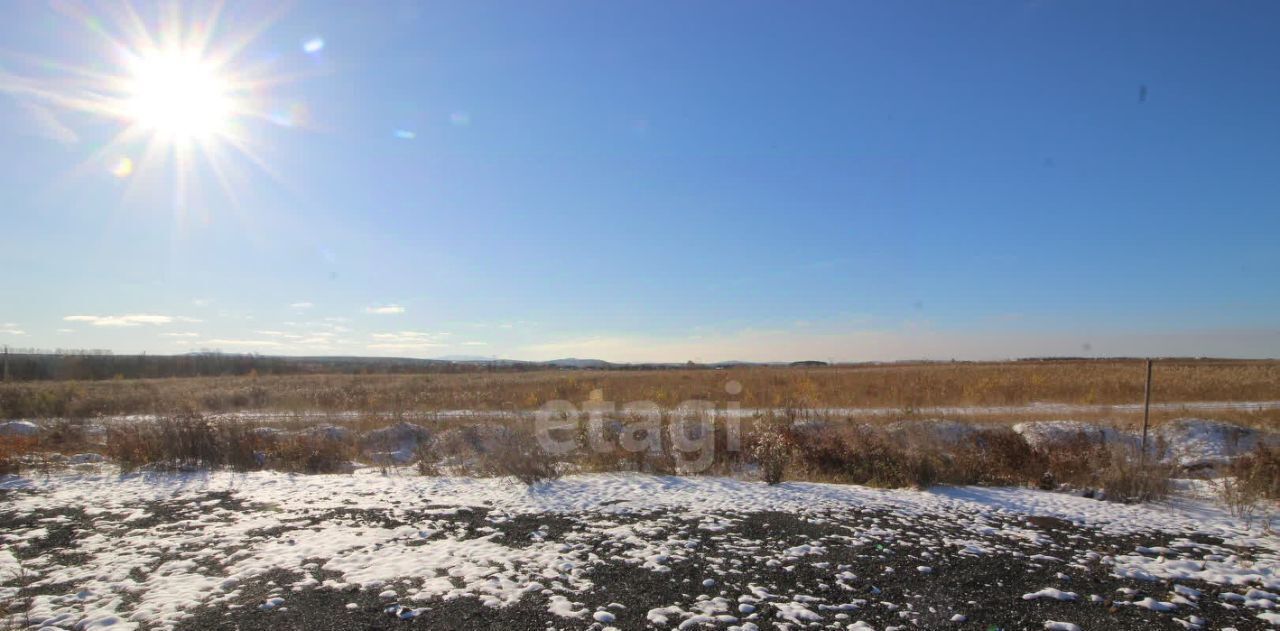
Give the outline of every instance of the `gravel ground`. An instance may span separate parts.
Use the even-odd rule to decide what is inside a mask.
[[[266,575],[234,603],[198,608],[181,629],[507,629],[673,628],[686,619],[676,616],[667,624],[655,624],[646,617],[650,610],[671,606],[727,617],[698,624],[692,628],[730,628],[750,621],[762,628],[791,627],[845,628],[859,620],[877,629],[904,625],[904,629],[1044,629],[1046,621],[1068,621],[1085,629],[1186,629],[1190,615],[1200,616],[1203,628],[1272,629],[1247,608],[1223,608],[1219,596],[1233,590],[1205,583],[1181,582],[1201,593],[1195,605],[1182,605],[1176,613],[1162,613],[1131,604],[1149,597],[1163,603],[1173,598],[1172,583],[1115,578],[1104,565],[1074,567],[1042,556],[1068,559],[1084,550],[1103,555],[1172,543],[1144,538],[1107,536],[1051,518],[1010,518],[1010,524],[1040,535],[1017,548],[1021,555],[959,555],[938,546],[940,538],[965,534],[916,524],[853,545],[849,533],[896,521],[894,514],[853,510],[806,517],[777,512],[734,513],[726,530],[695,536],[686,558],[662,574],[627,563],[601,563],[590,571],[595,587],[572,598],[578,609],[608,611],[614,618],[608,625],[589,618],[569,619],[550,613],[542,599],[530,596],[509,607],[492,608],[471,597],[404,604],[421,611],[410,620],[399,619],[400,601],[367,590],[286,592],[279,587],[297,581],[297,576]],[[593,520],[642,524],[672,520],[666,513],[630,517],[575,515],[567,532],[584,532]],[[1078,594],[1075,601],[1022,597],[1047,587]],[[817,617],[786,617],[786,611],[769,603],[790,604],[798,600]],[[614,543],[604,536],[587,543],[599,557],[610,557]],[[824,550],[786,559],[784,549],[815,544]],[[258,606],[275,594],[284,594],[285,606],[264,612]],[[774,596],[751,601],[752,615],[739,610],[741,596],[757,597],[761,589]],[[676,519],[685,534],[697,532],[699,522]],[[1206,549],[1221,551],[1221,542],[1208,540]],[[837,581],[833,577],[847,572],[857,577]],[[1247,556],[1251,550],[1233,550]]]
[[[454,505],[396,494],[379,508],[347,500],[288,509],[236,489],[191,493],[94,509],[72,506],[20,510],[4,507],[40,498],[41,490],[0,490],[0,533],[23,572],[0,582],[15,620],[68,628],[129,628],[152,586],[182,566],[176,578],[230,575],[243,550],[285,549],[331,531],[362,533],[336,550],[368,552],[373,568],[384,551],[389,563],[437,545],[494,546],[512,550],[512,561],[493,561],[493,593],[508,578],[523,591],[499,603],[485,588],[484,577],[464,576],[448,564],[384,581],[351,582],[326,556],[307,557],[286,568],[263,563],[260,571],[240,572],[232,587],[213,589],[181,607],[172,624],[138,624],[136,628],[219,629],[580,629],[703,628],[1044,629],[1051,620],[1086,629],[1275,629],[1265,615],[1280,610],[1271,584],[1226,584],[1188,579],[1172,580],[1117,571],[1114,557],[1140,554],[1162,562],[1228,560],[1243,568],[1275,552],[1186,531],[1122,533],[1004,509],[967,513],[898,511],[870,505],[820,506],[799,510],[690,510],[611,501],[587,510],[512,513],[487,505]],[[96,591],[76,569],[149,538],[164,542],[110,591],[116,617],[94,619],[89,605],[76,615],[24,621],[23,613],[61,608]],[[183,536],[222,527],[240,527],[236,536],[217,543]],[[544,567],[517,552],[534,546],[560,556]]]

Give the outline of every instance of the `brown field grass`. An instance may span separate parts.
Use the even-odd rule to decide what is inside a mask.
[[[651,401],[668,408],[686,400],[733,401],[745,408],[887,408],[891,419],[919,417],[921,408],[944,406],[1011,406],[1045,402],[1102,406],[1142,402],[1144,371],[1141,360],[1062,360],[991,363],[937,363],[806,368],[764,367],[646,371],[549,370],[536,372],[411,375],[319,375],[10,383],[0,384],[0,418],[90,418],[104,415],[217,413],[248,410],[394,413],[457,410],[497,411],[534,409],[551,400],[585,401],[597,389],[614,402]],[[1170,360],[1155,363],[1153,403],[1280,400],[1280,361]],[[1274,411],[1225,413],[1244,423],[1270,425],[1280,420]],[[975,414],[978,420],[1009,421],[1008,415],[999,411]],[[1188,415],[1177,411],[1158,411],[1156,421]],[[740,395],[727,395],[725,385],[732,381],[742,385]],[[1134,414],[1101,410],[1099,416],[1129,418]]]
[[[755,474],[770,482],[793,479],[898,487],[938,484],[1023,485],[1084,490],[1122,501],[1147,501],[1167,494],[1174,468],[1138,458],[1133,449],[1081,440],[1035,449],[1002,424],[1067,417],[1133,427],[1142,418],[1139,409],[1108,409],[1142,402],[1144,363],[1114,360],[789,368],[698,369],[655,371],[559,371],[422,375],[326,375],[0,384],[0,418],[46,418],[38,438],[0,437],[0,475],[72,462],[64,456],[86,452],[104,454],[124,471],[224,468],[240,471],[268,469],[302,473],[348,473],[356,461],[387,465],[359,436],[396,422],[400,413],[430,428],[431,440],[418,446],[412,456],[422,473],[513,477],[531,484],[571,471],[641,471],[666,474]],[[659,452],[585,449],[557,457],[538,450],[526,424],[501,412],[533,410],[554,399],[579,404],[595,399],[615,402],[650,401],[667,410],[689,400],[705,401],[722,410],[730,403],[763,413],[742,419],[740,436],[721,420],[710,428],[711,460],[691,469],[690,455],[667,444]],[[1274,430],[1280,427],[1280,410],[1199,410],[1177,408],[1177,402],[1280,401],[1280,361],[1169,361],[1155,364],[1153,403],[1176,406],[1153,411],[1153,423],[1196,415]],[[1274,504],[1277,452],[1262,450],[1236,463],[1233,481],[1222,491],[1226,502],[1243,513]],[[888,423],[941,417],[995,426],[952,441]],[[1097,406],[1087,410],[999,409],[1036,403]],[[245,420],[209,415],[239,411],[278,412],[283,416]],[[96,424],[95,417],[130,414],[155,415],[153,420]],[[658,435],[671,435],[672,414],[661,414]],[[622,431],[615,425],[606,441],[621,445]],[[316,426],[341,425],[337,438]],[[451,410],[475,411],[467,416],[431,414]],[[848,408],[877,408],[877,412],[849,412]],[[973,409],[937,413],[935,407]]]

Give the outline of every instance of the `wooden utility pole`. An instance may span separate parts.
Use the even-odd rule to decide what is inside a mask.
[[[1148,432],[1149,424],[1149,410],[1151,393],[1153,360],[1147,358],[1146,363],[1146,374],[1144,394],[1143,420],[1141,442],[1141,458],[1144,463],[1147,451]]]

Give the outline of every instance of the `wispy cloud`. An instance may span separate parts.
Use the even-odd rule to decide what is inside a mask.
[[[449,333],[436,333],[413,331],[401,331],[388,333],[375,333],[370,336],[375,341],[366,347],[377,350],[408,350],[438,348],[448,345],[441,338],[448,337]]]
[[[55,332],[62,334],[66,334],[75,333],[76,331],[75,329],[65,328],[58,328]]]
[[[213,301],[207,298],[196,298],[192,300],[192,304],[198,307],[205,307],[210,305]]]
[[[400,314],[404,313],[405,309],[402,305],[390,304],[388,305],[378,305],[366,307],[365,311],[366,313],[383,315]]]
[[[315,306],[313,303],[308,301],[303,301],[299,302],[291,303],[289,306],[294,309],[309,309]]]
[[[159,334],[163,337],[178,338],[192,338],[199,337],[201,334],[194,332],[173,332],[171,333],[163,333]]]
[[[26,335],[25,331],[20,329],[16,323],[0,323],[0,334],[4,334],[18,336]]]
[[[176,322],[196,323],[202,320],[186,317],[148,314],[131,314],[129,315],[108,316],[90,315],[75,315],[65,316],[62,320],[72,322],[86,322],[93,326],[112,327],[126,327],[144,325],[164,325]]]
[[[231,339],[220,339],[211,339],[200,343],[203,345],[212,347],[223,346],[252,348],[259,347],[275,348],[284,345],[280,342],[271,340],[253,340]]]
[[[371,338],[382,340],[406,341],[435,339],[443,337],[447,337],[451,334],[443,332],[436,333],[415,331],[398,331],[400,332],[378,333],[371,334]]]

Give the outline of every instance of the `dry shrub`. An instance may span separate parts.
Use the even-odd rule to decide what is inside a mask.
[[[500,444],[511,440],[509,428],[503,425],[485,423],[465,425],[438,432],[429,442],[420,443],[416,450],[419,471],[424,475],[456,474],[461,475],[484,475],[486,470],[485,462],[495,457]]]
[[[354,469],[352,462],[357,448],[349,441],[339,440],[319,434],[288,435],[287,439],[278,441],[264,454],[262,467],[270,469],[297,473],[322,474],[351,473]]]
[[[1280,448],[1274,448],[1260,443],[1253,451],[1235,460],[1228,469],[1228,473],[1243,487],[1258,498],[1275,500],[1280,498]]]
[[[748,452],[760,468],[762,477],[767,484],[774,485],[781,482],[792,457],[793,442],[789,432],[785,426],[775,424],[753,433]]]
[[[351,460],[356,450],[353,441],[318,433],[282,434],[249,427],[238,421],[213,422],[198,416],[176,418],[116,425],[108,429],[106,453],[125,472],[144,467],[159,470],[188,470],[227,467],[239,471],[267,469],[307,473],[351,472]]]
[[[1107,467],[1100,472],[1099,479],[1107,500],[1128,503],[1144,502],[1162,499],[1168,496],[1171,490],[1171,483],[1176,468],[1171,464],[1160,462],[1154,457],[1143,458],[1131,448],[1115,447],[1110,450],[1110,460]]]
[[[21,472],[24,462],[24,457],[31,453],[38,442],[34,437],[18,436],[2,436],[0,440],[0,475],[17,474]]]
[[[84,419],[55,419],[42,423],[40,443],[42,448],[62,453],[71,453],[93,451],[101,447],[90,430],[90,423]]]
[[[1044,457],[1045,471],[1041,486],[1047,490],[1062,486],[1080,490],[1091,496],[1096,494],[1107,500],[1128,503],[1162,499],[1169,494],[1176,468],[1172,463],[1163,462],[1164,446],[1157,444],[1154,452],[1144,457],[1136,446],[1117,443],[1110,444],[1082,432],[1073,436],[1041,447],[1037,452]]]
[[[438,475],[444,473],[484,476],[513,477],[528,485],[559,478],[562,460],[545,451],[530,432],[499,425],[485,424],[464,426],[440,432],[430,443],[420,444],[417,450],[419,472],[425,475]]]
[[[945,468],[941,476],[943,481],[951,484],[1002,485],[1021,485],[1040,481],[1049,466],[1047,455],[1030,447],[1021,435],[1007,428],[996,428],[969,433],[942,455]]]
[[[266,455],[279,441],[274,433],[261,431],[239,422],[226,422],[219,425],[221,438],[225,444],[224,460],[223,464],[236,471],[251,471],[261,469],[266,463]]]
[[[1235,460],[1228,468],[1228,475],[1219,482],[1219,496],[1229,509],[1232,515],[1243,519],[1248,529],[1255,519],[1262,518],[1264,530],[1271,530],[1271,515],[1280,508],[1280,479],[1280,450],[1260,444],[1254,451]]]
[[[938,482],[941,467],[937,453],[904,447],[879,430],[864,426],[834,427],[826,424],[791,432],[794,447],[792,468],[802,477],[809,479],[893,488],[910,486],[925,487]]]
[[[1095,489],[1101,486],[1100,474],[1112,464],[1112,450],[1103,442],[1084,432],[1080,432],[1071,437],[1043,447],[1040,451],[1046,460],[1045,481],[1043,485],[1047,488],[1055,488],[1061,484],[1080,489]]]
[[[160,469],[186,470],[217,467],[225,463],[225,449],[214,424],[198,416],[183,416],[159,421],[118,424],[108,428],[106,454],[119,465],[122,471],[131,471],[144,466]]]
[[[549,454],[528,435],[520,433],[513,436],[513,440],[501,445],[486,462],[486,468],[491,475],[513,477],[527,485],[559,478],[558,459]]]

